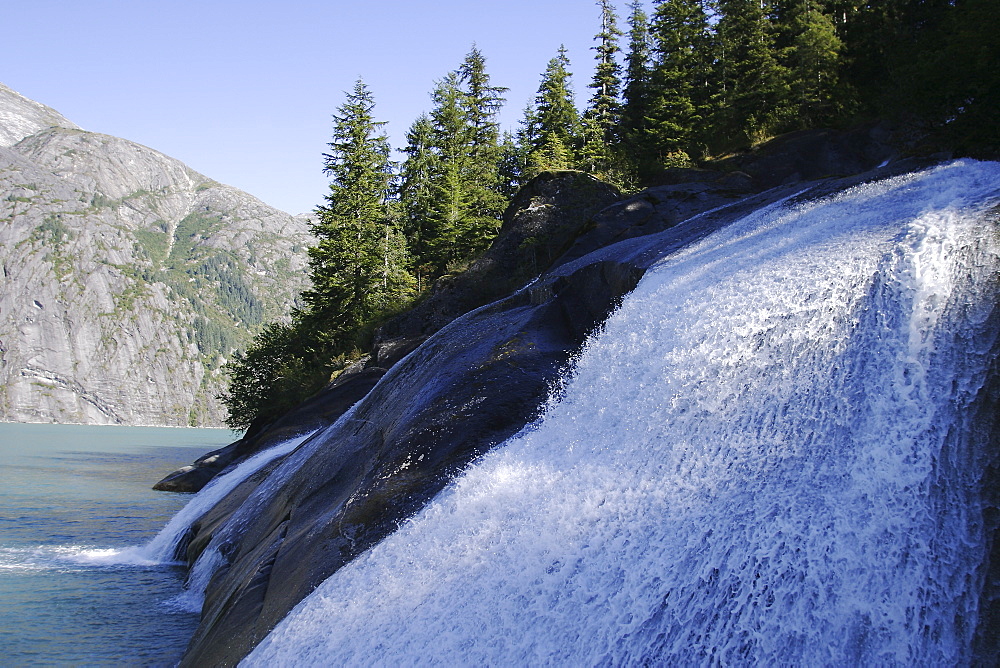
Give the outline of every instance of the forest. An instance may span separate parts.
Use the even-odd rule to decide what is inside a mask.
[[[587,172],[628,192],[640,190],[668,168],[703,166],[787,132],[815,128],[847,128],[880,121],[888,122],[902,151],[995,158],[1000,151],[1000,11],[995,0],[657,0],[651,5],[634,0],[623,17],[610,0],[595,2],[594,70],[583,109],[577,106],[571,65],[563,48],[544,67],[533,103],[528,105],[516,132],[502,132],[498,120],[506,89],[490,80],[484,55],[474,45],[459,66],[433,85],[430,110],[413,121],[397,160],[377,113],[374,94],[360,78],[333,116],[333,134],[322,164],[331,184],[311,223],[316,242],[309,250],[310,286],[287,321],[266,324],[246,351],[228,362],[229,388],[223,395],[230,427],[237,430],[284,413],[327,384],[338,371],[363,353],[374,328],[421,297],[439,278],[462,271],[489,246],[498,231],[505,206],[521,186],[541,171],[570,169]]]

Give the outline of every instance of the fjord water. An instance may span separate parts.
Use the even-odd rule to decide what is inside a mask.
[[[193,496],[152,491],[155,480],[202,454],[232,441],[229,430],[0,423],[0,643],[3,665],[172,665],[179,658],[197,622],[197,616],[168,602],[181,592],[186,575],[180,567],[144,560],[115,558],[131,547],[146,544]]]
[[[995,208],[1000,200],[1000,164],[960,162],[866,185],[818,201],[788,202],[758,212],[654,266],[581,354],[539,421],[476,463],[395,533],[328,579],[284,619],[246,661],[252,665],[961,665],[969,662],[984,560],[977,443],[970,438],[970,403],[983,382],[995,332],[1000,252]]]

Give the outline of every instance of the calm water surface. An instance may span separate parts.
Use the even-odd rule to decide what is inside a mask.
[[[174,665],[197,624],[197,616],[172,606],[169,600],[181,591],[185,574],[181,567],[108,564],[107,555],[123,548],[146,543],[191,496],[152,491],[151,485],[163,475],[207,452],[234,440],[229,430],[22,424],[0,423],[0,645],[3,665]]]

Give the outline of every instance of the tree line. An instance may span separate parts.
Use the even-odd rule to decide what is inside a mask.
[[[249,347],[226,365],[231,384],[223,396],[232,429],[242,429],[257,417],[274,417],[297,405],[364,349],[374,326],[421,295],[439,277],[462,270],[488,247],[499,229],[501,213],[518,188],[542,170],[575,169],[590,172],[627,190],[639,188],[667,167],[695,166],[787,131],[893,117],[914,135],[968,153],[997,149],[1000,63],[994,0],[654,0],[649,10],[641,0],[631,1],[624,23],[611,0],[597,0],[596,61],[585,108],[576,107],[570,60],[564,47],[545,65],[536,95],[514,133],[502,132],[498,120],[507,88],[493,84],[483,55],[474,45],[459,66],[434,84],[431,109],[411,123],[397,163],[382,122],[376,119],[374,95],[360,78],[333,117],[333,136],[323,166],[332,183],[310,226],[318,242],[309,249],[311,286],[287,323],[269,323]]]

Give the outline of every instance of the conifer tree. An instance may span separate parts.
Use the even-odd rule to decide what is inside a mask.
[[[627,142],[642,134],[648,109],[650,65],[650,44],[649,21],[641,0],[633,0],[630,6],[630,13],[628,23],[630,27],[628,48],[625,60],[626,64],[623,97],[622,122],[621,134]]]
[[[311,288],[302,294],[309,319],[326,322],[324,336],[331,347],[342,351],[351,345],[344,338],[378,314],[403,302],[411,291],[412,279],[406,270],[407,256],[402,236],[392,222],[388,204],[392,174],[388,139],[382,131],[384,123],[373,119],[374,97],[360,79],[334,117],[334,130],[329,153],[324,154],[324,172],[332,177],[325,203],[316,209],[317,219],[311,227],[319,242],[309,249]]]
[[[291,324],[272,323],[256,336],[246,352],[233,358],[226,366],[230,386],[220,397],[228,411],[227,424],[232,429],[245,429],[257,418],[271,419],[287,411],[328,383],[332,371],[358,347],[360,331],[385,311],[400,306],[412,293],[413,279],[407,270],[408,256],[403,234],[395,227],[389,201],[392,174],[388,141],[382,130],[383,122],[373,120],[374,98],[361,79],[334,115],[334,130],[329,152],[324,154],[324,171],[332,178],[324,204],[316,208],[316,220],[310,225],[318,243],[308,250],[312,288],[303,293],[304,308],[293,311]]]
[[[504,104],[506,88],[493,85],[485,67],[485,58],[474,45],[457,72],[462,106],[469,129],[467,151],[468,162],[465,177],[468,193],[468,209],[457,239],[459,257],[463,260],[470,260],[485,250],[499,231],[500,219],[506,204],[500,173],[501,153],[499,124],[497,117]]]
[[[429,244],[431,232],[429,225],[433,209],[433,180],[436,169],[436,156],[434,152],[433,126],[428,114],[421,114],[411,126],[406,135],[407,145],[402,151],[407,155],[400,168],[398,195],[403,218],[402,229],[406,237],[413,261],[418,293],[424,289],[424,278],[433,273],[433,266],[429,264]]]
[[[700,0],[662,0],[656,8],[650,29],[653,42],[653,54],[644,134],[645,155],[652,155],[655,164],[685,166],[690,160],[689,154],[699,152],[694,143],[694,138],[703,121],[707,105],[702,84],[705,78],[708,20]]]
[[[529,156],[529,171],[535,173],[547,169],[567,169],[575,164],[576,145],[579,135],[579,116],[574,103],[568,55],[564,46],[560,46],[558,55],[549,61],[538,89],[532,121],[533,125],[529,133],[534,140]]]
[[[839,111],[838,88],[840,56],[843,45],[837,34],[833,19],[822,11],[822,4],[817,0],[797,0],[791,5],[787,21],[790,38],[788,49],[787,65],[789,72],[790,102],[797,111],[794,116],[799,127],[808,127],[827,122],[836,117]]]
[[[759,0],[719,0],[718,5],[720,16],[717,26],[718,55],[716,75],[720,88],[715,105],[713,124],[718,140],[717,148],[744,148],[762,139],[789,119],[787,73],[776,60],[771,26]]]
[[[597,63],[592,81],[589,85],[594,91],[582,121],[583,139],[580,162],[585,169],[592,172],[605,172],[611,167],[613,147],[617,140],[617,130],[620,123],[620,93],[621,85],[620,74],[621,68],[617,61],[619,51],[618,40],[622,33],[617,26],[617,15],[610,0],[597,0],[601,11],[601,31],[595,36],[597,57]]]
[[[500,146],[500,158],[498,170],[499,178],[499,191],[505,202],[509,202],[525,182],[526,162],[526,156],[523,149],[524,144],[520,143],[517,138],[521,134],[515,135],[505,131],[502,138]]]
[[[449,265],[460,259],[459,238],[471,204],[468,175],[470,171],[470,159],[468,147],[472,140],[472,129],[468,123],[456,72],[452,72],[439,82],[432,95],[434,106],[430,115],[432,127],[432,142],[435,158],[431,181],[431,206],[427,222],[426,259],[436,276],[444,273]]]
[[[406,158],[401,168],[400,201],[407,222],[406,229],[423,287],[425,277],[431,279],[466,264],[486,249],[497,233],[510,186],[501,174],[501,164],[506,158],[500,143],[500,131],[497,117],[504,102],[503,94],[507,89],[492,84],[481,52],[474,46],[461,65],[438,82],[432,94],[433,107],[430,114],[414,123],[407,137]]]

